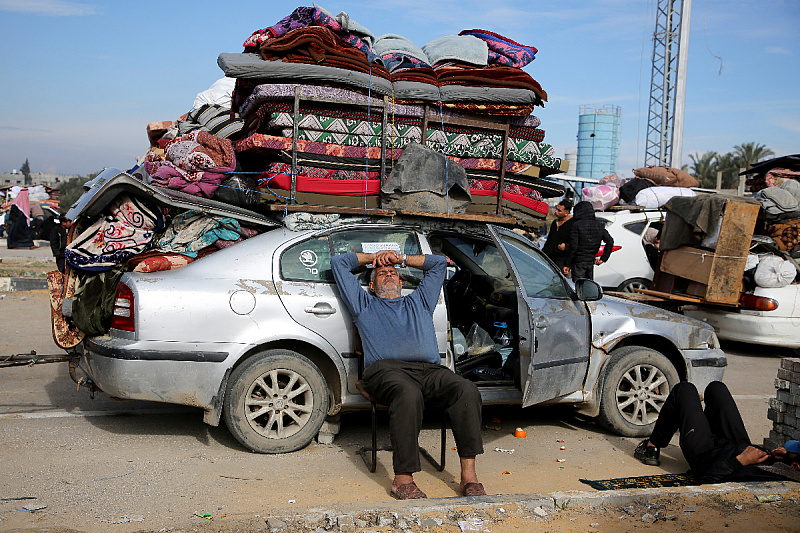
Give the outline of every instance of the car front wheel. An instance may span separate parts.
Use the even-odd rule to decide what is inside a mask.
[[[632,278],[625,281],[617,287],[617,292],[626,292],[633,293],[637,289],[641,289],[648,290],[651,286],[651,281],[644,278]]]
[[[231,432],[238,441],[250,450],[261,453],[285,453],[303,448],[317,435],[324,421],[328,407],[328,392],[325,380],[318,368],[307,358],[300,354],[289,350],[269,350],[252,356],[233,371],[229,379],[223,411],[225,422]]]
[[[680,380],[677,372],[671,362],[662,354],[652,349],[635,346],[627,346],[613,351],[609,361],[601,393],[600,420],[603,425],[624,436],[632,437],[647,436],[651,434],[660,411],[671,389]]]

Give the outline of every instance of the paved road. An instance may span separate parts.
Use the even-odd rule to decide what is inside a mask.
[[[34,524],[45,526],[69,524],[83,531],[105,531],[112,522],[116,531],[187,527],[199,519],[192,516],[196,512],[250,517],[289,506],[300,508],[356,502],[384,502],[391,499],[388,494],[391,461],[388,453],[380,454],[378,472],[370,475],[356,451],[369,440],[369,418],[364,414],[344,415],[341,433],[332,445],[314,444],[292,455],[268,456],[249,453],[236,442],[224,426],[214,429],[203,424],[201,411],[147,402],[115,402],[102,393],[92,400],[85,390],[76,391],[64,362],[0,370],[0,459],[1,498],[35,497],[48,507],[34,515],[15,510],[28,501],[0,501],[0,530]],[[479,459],[478,471],[489,492],[496,494],[539,494],[563,490],[588,490],[579,478],[597,479],[657,473],[630,457],[637,440],[615,436],[564,408],[486,407],[484,419],[499,430],[484,430],[486,454]],[[790,354],[733,345],[725,347],[730,359],[726,379],[739,402],[753,440],[759,442],[772,426],[765,414],[781,356]],[[0,301],[0,355],[35,351],[40,354],[59,353],[50,336],[47,295],[45,291],[6,293]],[[431,497],[456,497],[457,456],[448,449],[448,468],[440,474],[427,466],[417,480]],[[687,470],[676,445],[664,450],[663,470],[676,473]],[[424,430],[423,443],[436,449],[438,432],[432,427]],[[511,435],[517,426],[527,429],[528,437],[520,440]]]

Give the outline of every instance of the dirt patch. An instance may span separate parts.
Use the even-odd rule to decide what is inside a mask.
[[[0,277],[44,278],[47,272],[55,270],[56,266],[54,258],[4,257],[0,259]]]

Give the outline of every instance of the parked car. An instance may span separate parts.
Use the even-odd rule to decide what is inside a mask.
[[[205,409],[205,423],[217,426],[222,418],[232,433],[247,449],[267,453],[289,452],[306,446],[318,433],[327,415],[370,407],[355,387],[361,370],[354,324],[341,300],[330,270],[331,255],[391,246],[406,254],[435,253],[449,257],[451,268],[433,317],[443,364],[476,381],[485,404],[513,404],[570,403],[624,436],[649,435],[670,388],[680,380],[690,380],[702,390],[708,382],[722,378],[727,362],[712,328],[702,322],[638,303],[605,296],[597,283],[584,279],[573,285],[530,241],[507,228],[487,224],[395,218],[392,224],[381,221],[346,224],[330,229],[296,231],[264,225],[266,232],[204,257],[180,269],[153,273],[125,273],[119,283],[110,333],[84,340],[81,364],[98,388],[116,397],[191,405]],[[476,326],[493,335],[495,322],[505,322],[513,339],[511,352],[504,361],[498,352],[472,353],[455,349],[453,340]],[[404,294],[414,289],[423,273],[410,268],[403,268]],[[113,180],[105,179],[94,196],[113,197]],[[145,184],[136,185],[120,173],[130,195],[137,186],[150,197],[155,197]]]
[[[742,295],[740,308],[728,308],[694,305],[684,306],[684,314],[703,321],[714,327],[720,339],[771,346],[792,348],[800,354],[800,283],[778,288],[767,288],[757,287],[753,292]]]
[[[654,271],[647,257],[643,243],[644,234],[648,228],[663,221],[663,212],[656,210],[622,210],[597,212],[595,218],[606,223],[606,227],[614,241],[613,251],[607,262],[595,267],[594,278],[605,289],[622,292],[632,292],[636,289],[649,289],[654,276]],[[603,254],[602,244],[598,256]]]
[[[800,355],[800,284],[794,283],[782,287],[764,288],[756,285],[754,276],[751,276],[740,299],[740,306],[736,308],[707,305],[684,305],[684,314],[697,318],[713,326],[721,339],[762,345],[792,348]],[[751,242],[750,252],[763,258],[772,255],[782,255],[773,238],[755,235]],[[798,261],[796,252],[792,257]]]

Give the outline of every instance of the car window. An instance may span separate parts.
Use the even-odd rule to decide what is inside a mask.
[[[382,250],[394,250],[401,254],[412,255],[422,254],[417,234],[408,230],[393,228],[389,229],[366,229],[348,230],[334,233],[330,235],[330,242],[333,255],[338,255],[349,252],[364,253],[371,253]],[[403,288],[415,288],[421,280],[423,275],[421,270],[409,267],[399,269],[400,278],[403,282]],[[356,272],[362,284],[368,284],[368,274],[369,268],[364,267]]]
[[[647,225],[647,221],[640,221],[636,222],[633,222],[622,225],[625,229],[637,235],[641,236],[644,232]]]
[[[501,253],[494,245],[484,241],[471,240],[458,237],[449,236],[445,239],[449,245],[455,247],[461,255],[466,258],[476,267],[486,275],[497,280],[501,280],[510,279],[510,273]],[[454,255],[452,251],[448,251],[448,255]]]
[[[281,278],[288,280],[333,283],[334,279],[330,267],[330,247],[328,237],[324,236],[310,239],[294,245],[286,250],[281,256],[280,262]]]
[[[413,255],[422,253],[417,235],[409,230],[370,230],[348,230],[306,240],[289,247],[281,256],[280,263],[281,277],[286,280],[331,283],[335,283],[330,267],[331,250],[336,255],[351,252],[368,253],[384,249],[393,249],[402,254]],[[415,288],[422,278],[422,271],[409,267],[399,269],[404,288]],[[368,283],[368,268],[364,267],[355,272],[364,286]]]
[[[559,298],[566,298],[569,294],[563,278],[535,248],[514,238],[507,235],[501,235],[501,240],[519,274],[525,293],[530,297]]]

